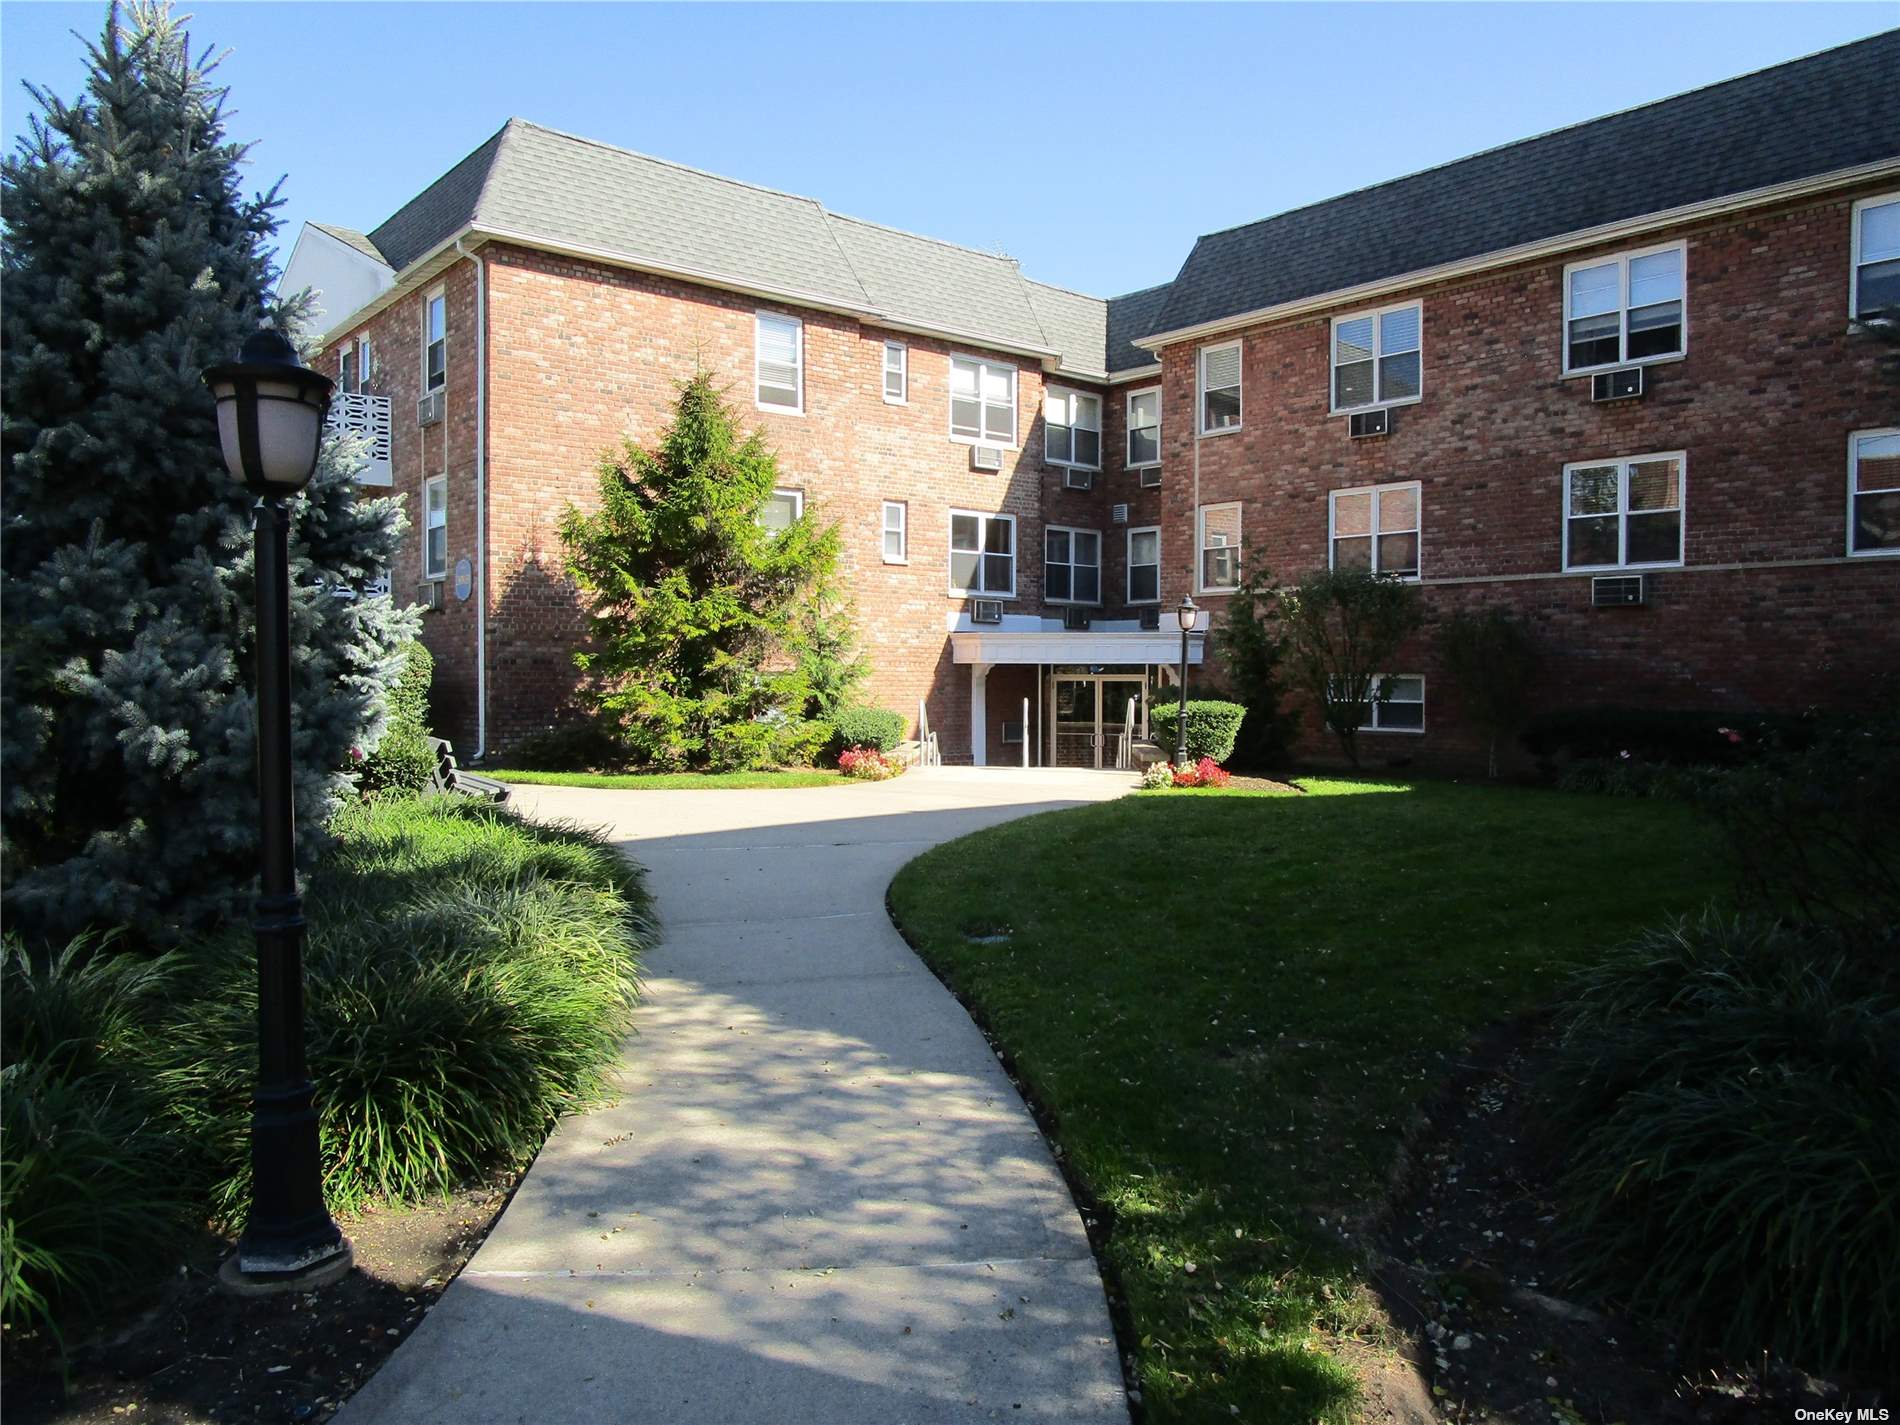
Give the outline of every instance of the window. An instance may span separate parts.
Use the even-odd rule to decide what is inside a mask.
[[[786,489],[774,489],[759,511],[758,519],[761,526],[767,533],[775,536],[783,532],[802,516],[803,496],[801,491]]]
[[[1200,555],[1200,592],[1231,592],[1238,588],[1242,506],[1236,502],[1202,506],[1197,515]]]
[[[1566,510],[1564,538],[1564,567],[1568,570],[1681,564],[1683,543],[1683,456],[1679,453],[1565,466]]]
[[[1374,675],[1368,687],[1368,701],[1363,705],[1357,730],[1367,732],[1398,732],[1421,733],[1425,730],[1424,715],[1425,683],[1423,677],[1412,675]]]
[[[1015,592],[1015,522],[1012,516],[953,511],[950,522],[950,585],[952,593],[1012,597]]]
[[[1420,572],[1420,485],[1416,482],[1334,492],[1330,498],[1330,535],[1331,567],[1338,569],[1364,569],[1405,578],[1417,578]]]
[[[1332,410],[1340,412],[1372,406],[1407,403],[1418,400],[1421,394],[1421,305],[1414,303],[1382,311],[1335,319],[1332,325]]]
[[[883,350],[882,380],[884,401],[893,404],[907,404],[907,346],[898,342],[885,342]]]
[[[1677,244],[1667,248],[1623,255],[1602,262],[1565,268],[1566,316],[1565,373],[1572,373],[1607,366],[1681,356],[1685,350],[1684,246]]]
[[[1242,415],[1241,366],[1241,344],[1234,343],[1222,346],[1202,348],[1199,353],[1199,381],[1200,433],[1204,435],[1240,428]]]
[[[1132,604],[1159,602],[1160,528],[1132,528],[1128,533],[1127,572],[1127,601]]]
[[[802,322],[795,318],[761,312],[755,317],[755,403],[761,408],[795,413],[802,412]]]
[[[1882,313],[1900,314],[1900,195],[1888,195],[1856,203],[1853,218],[1853,267],[1851,279],[1851,315],[1859,320]]]
[[[1050,525],[1045,531],[1045,598],[1048,602],[1094,604],[1100,603],[1100,537],[1098,532]]]
[[[1850,440],[1850,477],[1849,554],[1900,556],[1900,427],[1854,433]]]
[[[882,507],[881,541],[883,562],[890,564],[904,564],[908,562],[907,549],[907,506],[906,502],[884,501]]]
[[[953,437],[980,443],[1014,446],[1016,438],[1016,371],[1013,367],[972,358],[953,357],[951,361],[950,430]]]
[[[1158,465],[1160,461],[1161,390],[1155,388],[1129,394],[1127,406],[1127,451],[1126,464],[1130,469]]]
[[[371,341],[366,337],[358,340],[353,346],[346,346],[341,355],[339,389],[340,394],[364,393],[368,391],[372,372]]]
[[[423,578],[430,580],[446,579],[447,568],[446,551],[446,477],[438,476],[425,481],[425,526],[423,560]]]
[[[341,353],[338,388],[340,394],[349,394],[358,390],[356,374],[357,353],[353,346],[346,346]]]
[[[1101,464],[1100,401],[1096,396],[1050,387],[1045,396],[1045,462],[1098,470]]]
[[[425,393],[443,388],[446,377],[446,323],[444,294],[439,290],[426,298],[424,312],[424,355],[423,388]]]

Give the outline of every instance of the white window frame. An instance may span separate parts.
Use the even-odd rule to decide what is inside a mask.
[[[804,414],[804,324],[802,319],[785,313],[761,309],[755,312],[754,343],[754,386],[755,406],[758,410],[780,414],[799,415]],[[761,373],[762,359],[762,333],[767,323],[790,325],[792,329],[795,402],[791,406],[763,400]]]
[[[1160,603],[1160,575],[1162,564],[1162,530],[1160,526],[1130,527],[1127,533],[1125,567],[1125,588],[1126,602],[1131,605],[1151,605]],[[1133,557],[1133,541],[1137,535],[1153,535],[1155,542],[1155,558],[1152,566],[1156,572],[1156,592],[1154,598],[1137,598],[1132,591],[1132,573],[1137,564]],[[1151,567],[1145,563],[1140,567]]]
[[[950,595],[961,598],[1015,599],[1018,583],[1018,569],[1021,553],[1016,517],[1005,513],[952,508],[946,521],[947,581]],[[958,515],[979,520],[978,530],[977,567],[980,582],[984,567],[983,560],[988,528],[991,523],[999,521],[1008,523],[1011,527],[1010,586],[1006,592],[983,589],[958,588],[953,577],[954,533],[955,521]]]
[[[1420,582],[1423,572],[1423,514],[1421,482],[1414,480],[1352,487],[1328,492],[1328,568],[1335,568],[1335,542],[1337,538],[1336,505],[1339,497],[1366,494],[1372,496],[1372,524],[1370,533],[1372,554],[1371,573],[1384,573],[1379,567],[1379,539],[1383,531],[1380,525],[1380,512],[1385,492],[1409,490],[1414,495],[1416,523],[1412,531],[1417,541],[1419,569],[1415,574],[1396,576],[1408,583]],[[1395,530],[1391,533],[1402,533],[1406,531]]]
[[[1865,265],[1862,258],[1862,214],[1867,209],[1900,203],[1900,191],[1860,199],[1853,205],[1851,217],[1851,252],[1848,314],[1851,320],[1858,320],[1858,277],[1861,266]]]
[[[1020,420],[1018,370],[1014,365],[974,355],[952,353],[950,357],[950,385],[946,394],[946,421],[950,438],[954,443],[1000,448],[1013,451],[1019,449]],[[977,399],[979,419],[979,435],[958,432],[954,425],[954,374],[957,363],[971,364],[977,368]],[[983,378],[985,369],[1008,372],[1009,381],[1010,437],[1006,442],[988,435],[987,414],[990,403],[983,400]]]
[[[908,565],[908,501],[882,501],[880,532],[880,551],[883,563],[887,565]],[[891,533],[898,536],[899,552],[894,558],[889,551],[887,541]],[[890,520],[894,510],[898,516],[894,526]]]
[[[356,341],[356,390],[360,393],[367,393],[369,379],[372,373],[372,340],[364,335]]]
[[[1619,368],[1676,362],[1687,358],[1690,336],[1689,276],[1686,241],[1678,241],[1600,255],[1568,264],[1563,268],[1561,301],[1563,318],[1560,332],[1563,377],[1582,376]],[[1681,281],[1680,346],[1679,351],[1636,358],[1627,358],[1629,335],[1629,268],[1632,260],[1674,250],[1680,257],[1679,268]],[[1620,359],[1588,366],[1572,366],[1570,362],[1571,276],[1573,272],[1612,264],[1619,265],[1619,351],[1625,354]]]
[[[1195,576],[1196,592],[1203,594],[1231,594],[1239,589],[1241,551],[1244,547],[1244,507],[1240,500],[1205,504],[1198,507],[1196,513],[1196,553]],[[1236,551],[1235,563],[1236,583],[1220,587],[1205,583],[1206,555],[1210,547],[1206,542],[1206,518],[1211,511],[1235,510],[1240,516],[1241,525],[1232,548]]]
[[[1098,607],[1102,605],[1103,540],[1099,529],[1050,523],[1044,526],[1044,602],[1048,604]],[[1056,598],[1048,594],[1047,571],[1049,567],[1047,536],[1053,532],[1070,535],[1070,559],[1063,564],[1070,572],[1070,585],[1073,593],[1075,569],[1090,567],[1081,565],[1074,559],[1076,535],[1088,535],[1094,538],[1096,557],[1094,568],[1096,576],[1096,597],[1088,600],[1073,598]]]
[[[1156,468],[1161,464],[1162,388],[1154,385],[1127,393],[1125,408],[1125,467],[1132,470]],[[1132,451],[1132,439],[1135,429],[1133,412],[1135,400],[1152,394],[1156,401],[1156,416],[1154,425],[1156,454],[1154,460],[1138,461],[1134,459]]]
[[[888,340],[884,342],[880,371],[880,380],[883,403],[900,406],[908,404],[908,348],[905,343]],[[899,380],[899,394],[892,395],[889,388],[889,380],[893,372],[891,360],[893,353],[897,356],[895,372]]]
[[[802,489],[783,487],[774,487],[770,494],[772,499],[788,498],[792,501],[793,510],[791,522],[795,523],[804,516],[805,498]],[[774,537],[781,532],[767,529],[767,533]]]
[[[1886,486],[1880,491],[1859,492],[1857,488],[1858,478],[1859,444],[1864,437],[1900,437],[1900,427],[1887,427],[1855,431],[1849,435],[1848,449],[1847,553],[1850,557],[1875,559],[1886,558],[1900,558],[1900,547],[1880,549],[1855,549],[1854,544],[1856,525],[1855,510],[1856,496],[1861,493],[1886,493]]]
[[[423,485],[423,512],[421,550],[422,580],[430,582],[445,581],[448,573],[447,524],[447,475],[436,475],[425,479]],[[439,526],[443,531],[443,554],[441,568],[431,568],[429,560],[429,532],[438,526],[431,508],[430,491],[439,486],[442,491],[442,508]]]
[[[1424,330],[1422,300],[1414,300],[1332,317],[1329,330],[1328,398],[1330,415],[1345,415],[1374,409],[1402,407],[1422,401],[1424,381]],[[1418,332],[1419,392],[1413,396],[1388,399],[1384,398],[1382,365],[1385,354],[1382,343],[1383,320],[1387,315],[1408,309],[1418,312]],[[1371,401],[1355,406],[1337,405],[1338,327],[1343,323],[1370,318],[1373,330],[1372,362],[1374,395]]]
[[[1679,450],[1567,462],[1564,466],[1561,484],[1562,546],[1563,572],[1594,573],[1683,567],[1685,563],[1687,520],[1687,454]],[[1660,460],[1675,460],[1678,465],[1678,550],[1674,560],[1628,563],[1629,471],[1632,465]],[[1570,556],[1570,481],[1574,471],[1612,465],[1618,467],[1618,562],[1613,564],[1574,565]]]
[[[1056,467],[1095,471],[1102,470],[1101,452],[1102,448],[1103,403],[1100,395],[1079,389],[1057,386],[1047,386],[1044,395],[1044,464]],[[1096,438],[1097,458],[1092,464],[1074,459],[1074,432],[1078,430],[1092,431]],[[1048,431],[1051,427],[1069,430],[1071,456],[1067,459],[1058,459],[1048,455]],[[1080,424],[1078,419],[1083,402],[1093,402],[1097,424],[1092,428]],[[1049,420],[1050,402],[1062,402],[1071,418],[1066,424]]]
[[[1424,675],[1413,673],[1374,674],[1368,684],[1366,704],[1370,720],[1357,728],[1359,732],[1393,735],[1423,735],[1427,728],[1427,681]],[[1420,725],[1416,727],[1392,727],[1379,725],[1380,708],[1390,704],[1382,702],[1377,693],[1387,679],[1416,679],[1419,685],[1420,697],[1415,704],[1407,700],[1405,706],[1417,706],[1420,710]]]
[[[1240,340],[1203,346],[1198,349],[1196,359],[1196,429],[1199,436],[1204,438],[1224,435],[1240,431],[1244,426],[1244,347]],[[1233,387],[1240,407],[1239,416],[1232,425],[1209,429],[1206,423],[1206,399],[1208,392],[1205,369],[1209,354],[1233,349],[1237,353],[1236,368],[1237,379]],[[1223,391],[1228,387],[1214,388]]]
[[[345,341],[339,351],[339,371],[337,389],[340,394],[350,394],[358,389],[354,373],[357,356],[355,343]]]
[[[422,306],[421,375],[421,390],[424,396],[439,390],[447,390],[447,332],[445,287],[436,287],[425,296]],[[439,303],[442,313],[442,376],[440,382],[432,386],[430,382],[429,353],[433,343],[430,338],[431,314]]]

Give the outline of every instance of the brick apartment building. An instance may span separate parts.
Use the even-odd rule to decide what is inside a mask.
[[[472,756],[548,725],[569,693],[581,623],[556,531],[567,502],[589,502],[603,450],[658,434],[681,380],[704,364],[777,450],[786,486],[767,514],[837,522],[876,704],[929,716],[948,760],[1113,765],[1180,648],[1172,607],[1189,593],[1218,620],[1244,556],[1289,579],[1331,560],[1417,580],[1430,613],[1502,605],[1531,620],[1546,651],[1540,703],[1771,710],[1857,702],[1900,663],[1900,376],[1867,316],[1900,308],[1900,30],[1200,239],[1172,282],[1105,301],[1029,280],[1013,261],[833,214],[820,205],[514,120],[369,234],[308,224],[282,285],[318,291],[325,360],[340,378],[339,416],[376,440],[365,482],[402,493],[415,526],[393,584],[437,607],[425,619],[445,733]],[[1371,754],[1456,765],[1477,756],[1477,740],[1424,635],[1396,661]]]

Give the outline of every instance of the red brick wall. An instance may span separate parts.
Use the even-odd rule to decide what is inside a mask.
[[[1422,571],[1429,614],[1501,603],[1530,619],[1546,652],[1542,704],[1627,703],[1744,710],[1855,702],[1878,674],[1900,668],[1900,563],[1845,558],[1848,432],[1900,421],[1900,391],[1867,342],[1846,332],[1851,193],[1705,223],[1594,250],[1605,254],[1686,239],[1687,357],[1647,369],[1651,392],[1640,401],[1593,405],[1588,378],[1562,378],[1563,267],[1586,252],[1429,286],[1362,306],[1423,298],[1423,401],[1395,409],[1391,436],[1353,441],[1345,417],[1328,415],[1329,319],[1359,305],[1253,328],[1243,334],[1244,425],[1240,433],[1194,439],[1195,345],[1166,351],[1164,599],[1178,600],[1193,566],[1196,445],[1200,504],[1242,500],[1249,553],[1288,581],[1326,563],[1329,491],[1413,479],[1422,485]],[[1562,574],[1562,467],[1570,461],[1685,451],[1685,568],[1652,573],[1650,608],[1592,611],[1589,576]],[[1401,654],[1394,671],[1427,675],[1427,733],[1367,738],[1375,755],[1468,765],[1478,743],[1431,652],[1429,633]],[[1304,746],[1320,756],[1332,751],[1309,715]],[[1219,614],[1227,598],[1197,595]]]

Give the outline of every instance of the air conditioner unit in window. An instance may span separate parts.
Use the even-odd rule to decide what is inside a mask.
[[[1139,628],[1146,631],[1154,631],[1160,628],[1160,607],[1143,607],[1139,612]]]
[[[1024,723],[1020,720],[1002,722],[1000,742],[1007,745],[1021,745],[1024,739]]]
[[[417,596],[416,601],[424,610],[439,611],[444,607],[444,581],[439,579],[420,581],[417,586]]]
[[[1142,468],[1139,473],[1139,484],[1141,488],[1159,488],[1161,484],[1161,468],[1156,466]]]
[[[417,403],[417,421],[419,426],[427,426],[442,421],[445,411],[445,394],[443,390],[438,389],[423,396]]]
[[[1129,505],[1125,503],[1116,503],[1111,506],[1111,521],[1115,524],[1127,524],[1129,519]]]
[[[1065,630],[1076,631],[1087,630],[1090,626],[1090,619],[1089,612],[1085,609],[1072,606],[1064,609],[1063,618],[1063,626]]]
[[[1003,464],[1003,452],[1001,448],[990,446],[977,445],[972,447],[971,462],[972,469],[982,471],[1001,471]]]
[[[1592,399],[1596,402],[1614,401],[1643,397],[1645,389],[1644,367],[1627,367],[1596,374],[1592,381]]]
[[[1000,624],[1003,610],[1003,606],[1001,600],[977,599],[971,603],[970,617],[973,624]]]
[[[1391,413],[1386,407],[1354,413],[1349,418],[1351,438],[1363,438],[1384,436],[1389,434],[1391,426]]]
[[[1064,470],[1064,487],[1068,489],[1087,490],[1092,488],[1094,477],[1093,471],[1069,467]]]
[[[1647,592],[1646,577],[1640,574],[1633,575],[1597,576],[1592,578],[1592,606],[1598,608],[1640,606],[1646,603]]]

